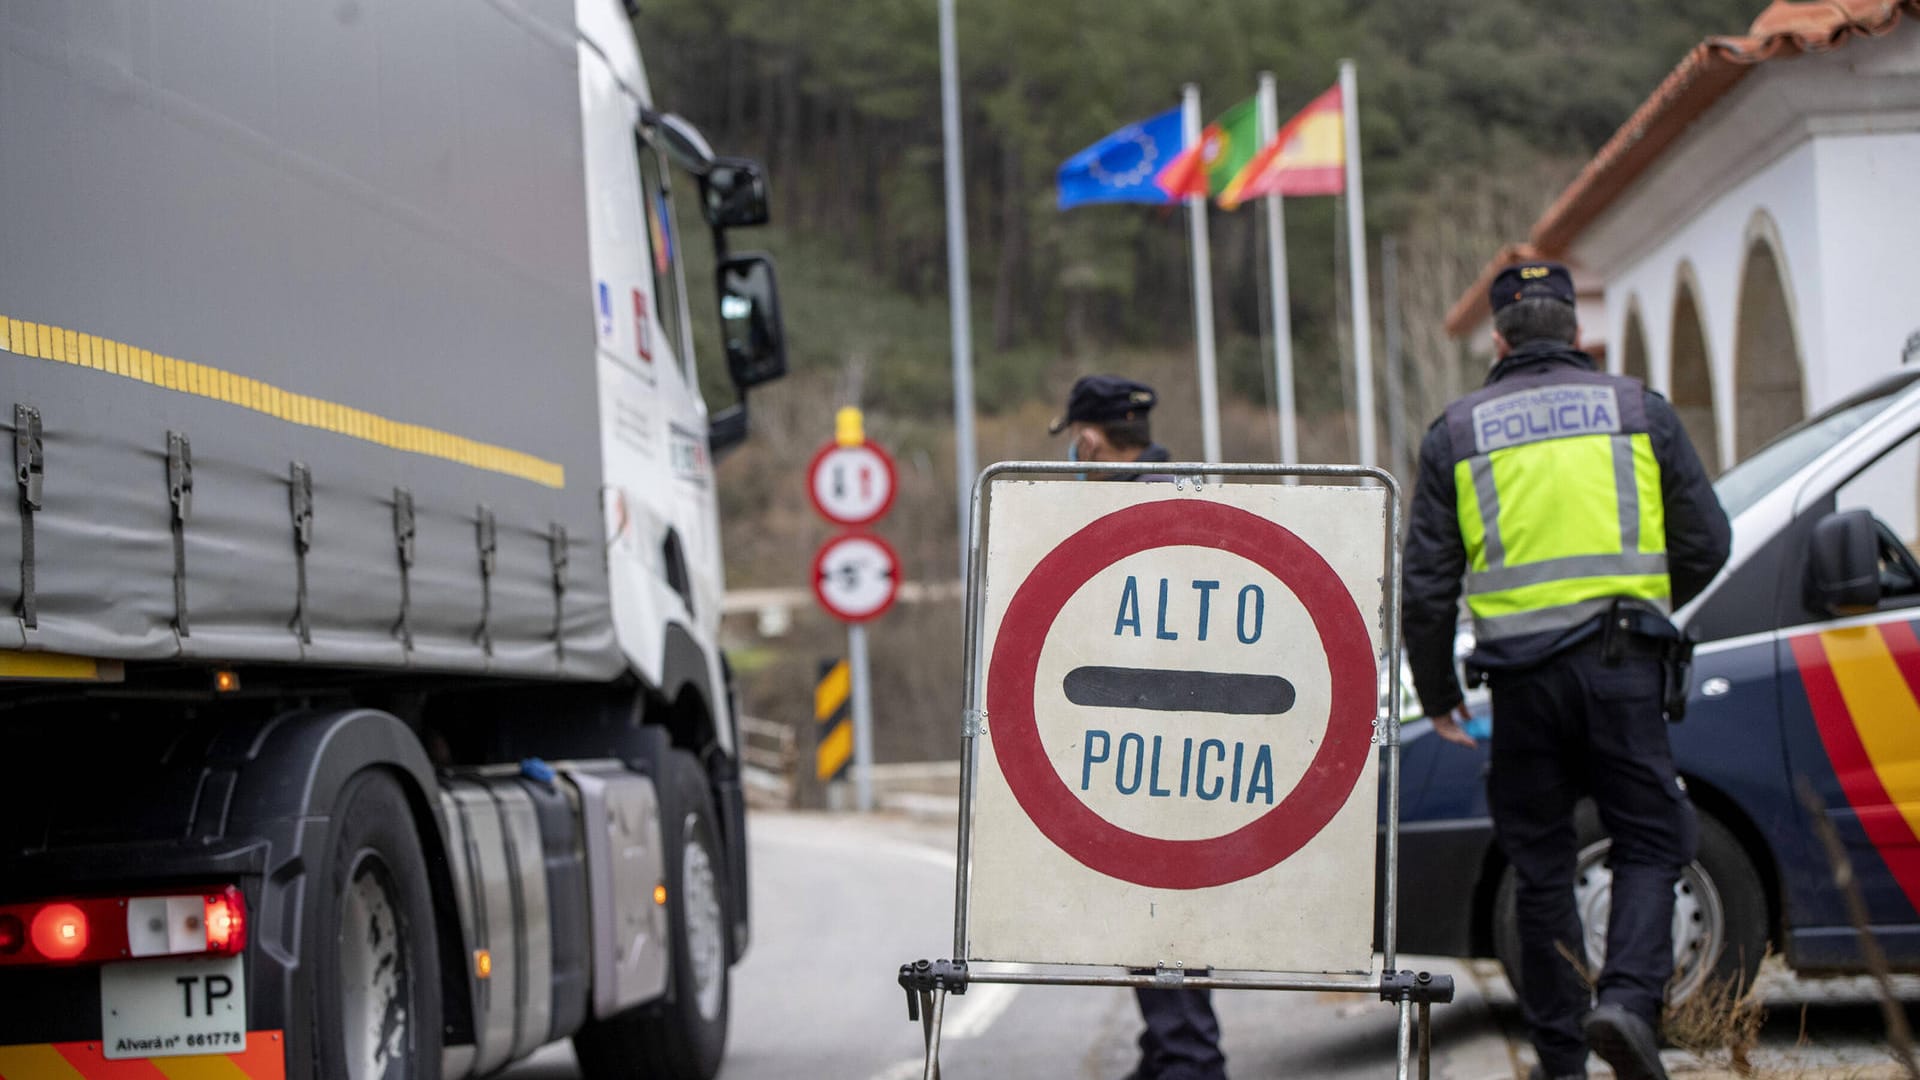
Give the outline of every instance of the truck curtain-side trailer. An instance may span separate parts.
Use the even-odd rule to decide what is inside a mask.
[[[629,12],[614,0],[78,5],[0,0],[0,423],[15,476],[0,513],[0,1080],[163,1074],[368,1080],[484,1074],[568,1036],[588,1077],[711,1077],[726,1042],[729,969],[748,946],[746,843],[731,678],[717,644],[722,579],[713,459],[746,434],[746,391],[786,369],[772,268],[765,256],[726,253],[728,230],[766,220],[765,182],[754,162],[716,156],[690,124],[654,109]],[[685,278],[674,182],[699,202],[717,248],[718,317],[737,402],[710,417],[694,373],[692,323],[715,315],[709,286]]]

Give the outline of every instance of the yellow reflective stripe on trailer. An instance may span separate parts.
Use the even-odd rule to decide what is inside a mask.
[[[289,423],[322,429],[392,449],[437,458],[559,489],[565,487],[564,466],[527,453],[414,424],[394,420],[356,408],[297,393],[210,366],[147,352],[120,342],[44,324],[0,317],[0,349],[17,355],[96,369],[110,374],[255,411]]]
[[[55,653],[0,650],[0,679],[27,679],[118,682],[124,679],[124,666],[121,662]]]

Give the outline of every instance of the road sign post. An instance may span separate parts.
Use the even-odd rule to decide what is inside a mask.
[[[848,695],[851,699],[853,760],[857,808],[864,812],[872,809],[872,707],[865,623],[887,612],[898,595],[899,559],[889,544],[875,535],[852,531],[829,540],[815,556],[812,578],[815,594],[825,611],[848,624]],[[836,436],[817,451],[809,467],[808,493],[817,511],[828,520],[855,529],[871,525],[890,510],[898,486],[893,461],[879,445],[865,438],[860,410],[846,406],[836,416]]]
[[[968,582],[966,677],[953,959],[903,966],[900,981],[927,1036],[926,1077],[936,1076],[943,998],[972,982],[1294,990],[1375,994],[1400,1006],[1399,1077],[1407,1078],[1415,1003],[1451,1000],[1450,979],[1396,972],[1399,680],[1379,677],[1398,668],[1398,490],[1389,472],[1367,466],[1121,465],[1114,472],[1172,474],[1172,484],[1076,483],[1073,464],[1022,462],[989,467],[974,486]],[[1310,476],[1344,484],[1213,483],[1208,476],[1238,481]],[[1388,872],[1375,896],[1376,834]],[[1376,953],[1376,900],[1386,912]],[[1386,821],[1379,821],[1379,784],[1386,785]]]

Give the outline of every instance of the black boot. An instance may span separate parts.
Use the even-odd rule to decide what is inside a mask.
[[[1669,1080],[1659,1057],[1657,1039],[1651,1026],[1641,1018],[1616,1004],[1602,1004],[1587,1015],[1583,1022],[1584,1035],[1592,1050],[1612,1066],[1620,1080]]]

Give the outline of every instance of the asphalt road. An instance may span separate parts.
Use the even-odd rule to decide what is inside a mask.
[[[755,942],[734,974],[731,1039],[724,1080],[906,1080],[920,1076],[921,1035],[893,978],[901,962],[951,952],[953,871],[951,827],[903,817],[756,812],[750,824]],[[944,1026],[943,1075],[949,1080],[1011,1080],[1028,1077],[1068,1080],[1114,1080],[1131,1069],[1140,1020],[1131,993],[1122,989],[982,986],[950,1001]],[[1395,1016],[1391,1007],[1363,997],[1242,993],[1216,996],[1235,1075],[1337,1078],[1392,1075]],[[1476,1046],[1480,1069],[1442,1073],[1473,1080],[1512,1075],[1504,1042],[1481,1004],[1437,1016],[1439,1039],[1464,1051]],[[518,1080],[570,1080],[578,1075],[569,1047],[556,1043],[505,1075]]]
[[[906,1080],[920,1076],[920,1026],[910,1023],[894,976],[900,962],[950,953],[953,869],[951,824],[904,815],[804,814],[756,811],[750,823],[755,942],[733,979],[731,1040],[723,1080]],[[942,1069],[947,1080],[1116,1080],[1130,1070],[1140,1021],[1130,993],[1120,989],[982,986],[949,1001]],[[1240,992],[1215,995],[1231,1072],[1237,1078],[1279,1077],[1339,1080],[1393,1076],[1395,1013],[1385,1004],[1358,996]],[[1889,1063],[1878,1010],[1863,982],[1804,983],[1772,971],[1765,995],[1771,1015],[1757,1060],[1774,1075],[1871,1077]],[[1496,965],[1407,958],[1405,965],[1454,973],[1462,991],[1456,1004],[1435,1009],[1435,1076],[1441,1080],[1509,1080],[1531,1064],[1515,1007]],[[517,1080],[573,1080],[579,1072],[565,1043],[551,1046],[504,1075]],[[1702,1062],[1671,1052],[1673,1070],[1706,1076]],[[1910,1001],[1920,1000],[1920,979],[1901,983]]]

